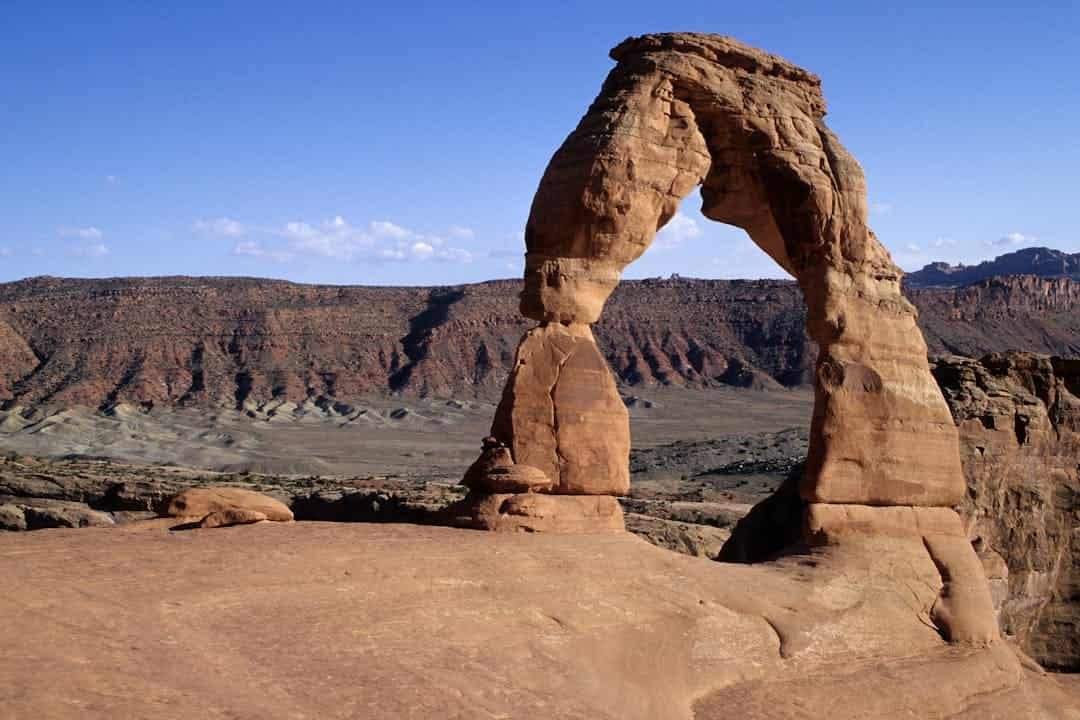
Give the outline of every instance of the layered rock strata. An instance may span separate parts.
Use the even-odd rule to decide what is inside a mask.
[[[412,396],[497,399],[514,362],[515,348],[528,323],[517,311],[521,281],[496,281],[445,288],[300,285],[278,280],[170,277],[78,280],[45,277],[0,284],[0,410],[139,407],[241,408],[261,419],[292,409],[350,416],[365,399],[390,393]],[[621,385],[786,387],[812,384],[817,350],[806,334],[806,309],[796,283],[784,280],[653,279],[621,281],[592,329],[598,345]],[[989,352],[1021,349],[1055,355],[1075,354],[1080,348],[1080,281],[1012,276],[990,279],[969,287],[907,290],[931,353],[979,357]]]

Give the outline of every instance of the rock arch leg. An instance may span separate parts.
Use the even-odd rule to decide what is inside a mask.
[[[617,63],[583,120],[554,155],[536,192],[525,234],[527,253],[521,312],[540,324],[525,335],[483,455],[465,476],[475,505],[489,514],[480,524],[536,530],[559,526],[553,519],[566,510],[578,520],[562,524],[578,529],[622,527],[614,509],[597,522],[596,508],[615,508],[613,496],[627,492],[628,418],[590,331],[626,265],[641,255],[687,194],[700,185],[705,216],[740,227],[800,283],[808,307],[808,331],[819,347],[809,458],[799,487],[808,538],[832,540],[855,531],[948,537],[926,542],[927,551],[949,560],[955,577],[973,578],[966,540],[952,510],[964,493],[957,430],[930,371],[914,307],[901,295],[899,270],[867,225],[866,188],[861,168],[824,124],[825,106],[818,77],[779,58],[717,35],[667,34],[628,39],[611,52]],[[942,617],[966,616],[962,634],[971,640],[982,595],[965,608],[941,613]],[[519,475],[535,477],[534,485],[508,479]],[[542,518],[528,516],[527,504]]]

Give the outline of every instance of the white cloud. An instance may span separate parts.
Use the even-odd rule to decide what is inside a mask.
[[[893,212],[893,206],[891,203],[881,202],[872,202],[869,206],[870,213],[873,215],[887,216]]]
[[[993,241],[988,241],[988,244],[999,246],[1019,245],[1036,241],[1036,237],[1017,232],[1011,232]]]
[[[196,231],[209,235],[228,237],[239,237],[246,234],[247,229],[241,222],[225,217],[213,219],[197,221],[193,226]]]
[[[9,248],[4,247],[0,247],[0,257],[6,257],[10,256],[11,252]]]
[[[305,222],[289,222],[279,234],[288,240],[290,249],[295,253],[342,260],[424,261],[431,260],[468,263],[472,261],[472,253],[461,248],[447,247],[441,237],[418,233],[388,220],[371,221],[365,227],[355,227],[340,215],[314,226]]]
[[[265,251],[262,246],[258,241],[250,240],[245,240],[237,243],[234,247],[232,253],[238,256],[243,256],[260,257],[265,255]]]
[[[326,258],[349,260],[375,244],[377,233],[398,238],[404,229],[387,222],[371,223],[367,232],[353,226],[339,215],[316,226],[305,222],[288,222],[279,233],[289,241],[290,248],[297,253],[310,254]]]
[[[232,252],[233,256],[259,258],[266,258],[278,262],[287,262],[293,259],[294,255],[289,251],[267,249],[260,241],[250,240],[240,240],[234,246]]]
[[[100,240],[103,236],[103,232],[99,229],[95,227],[88,227],[82,228],[61,226],[58,232],[63,237],[76,237],[83,240]]]
[[[471,263],[472,259],[472,253],[466,250],[458,248],[447,248],[436,251],[436,259],[447,262]]]
[[[956,241],[954,239],[946,237],[938,237],[931,243],[932,247],[938,249],[947,247],[951,247],[956,245]]]
[[[475,237],[474,231],[468,227],[457,225],[453,225],[448,229],[447,233],[451,238],[467,240]]]
[[[369,225],[369,229],[372,235],[379,237],[387,237],[397,239],[403,239],[408,237],[413,234],[406,229],[391,222],[387,221],[372,221]],[[341,220],[340,216],[336,219]]]
[[[471,263],[473,254],[466,250],[458,248],[441,248],[424,241],[418,241],[411,244],[399,243],[394,248],[381,248],[376,255],[378,259],[390,261],[418,261],[422,262],[432,260],[443,262]]]
[[[468,263],[473,259],[472,253],[462,248],[448,247],[442,237],[419,233],[388,220],[376,220],[360,226],[354,225],[340,214],[318,223],[300,220],[290,221],[276,228],[243,225],[227,218],[199,221],[195,226],[197,230],[211,234],[238,238],[231,252],[236,256],[271,259],[280,262],[308,259],[350,262],[411,261],[434,261]],[[468,229],[455,226],[449,231],[457,237],[464,237]]]
[[[921,248],[918,244],[914,243],[908,243],[905,247],[906,250],[912,253],[921,253]]]
[[[435,251],[432,245],[424,242],[417,242],[412,245],[410,251],[411,255],[416,258],[422,260],[426,260],[433,256]]]
[[[113,175],[107,175],[105,178],[106,183],[110,185],[114,185],[119,182],[117,176]]]
[[[107,247],[104,243],[93,243],[86,245],[73,247],[69,249],[69,254],[78,257],[92,258],[97,257],[102,257],[110,253]]]
[[[661,249],[670,249],[678,246],[687,240],[697,238],[702,235],[702,230],[695,219],[677,212],[671,219],[656,235],[655,246]]]

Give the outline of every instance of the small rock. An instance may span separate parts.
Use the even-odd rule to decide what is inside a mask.
[[[26,519],[23,510],[17,506],[8,504],[0,505],[0,530],[13,531],[22,531],[27,529]]]
[[[253,510],[237,509],[227,509],[210,513],[200,521],[200,528],[213,528],[237,525],[258,523],[269,519],[265,513]]]

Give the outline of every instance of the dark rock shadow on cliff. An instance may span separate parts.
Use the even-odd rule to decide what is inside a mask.
[[[410,333],[400,340],[408,361],[389,377],[389,390],[397,392],[409,383],[413,371],[418,364],[430,355],[430,341],[433,330],[448,320],[450,307],[465,297],[465,291],[459,287],[451,289],[433,289],[429,295],[426,309],[409,320]]]

